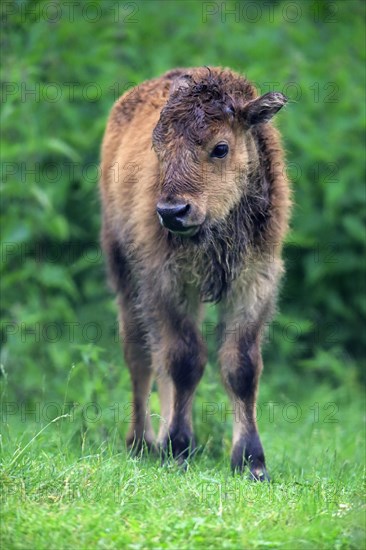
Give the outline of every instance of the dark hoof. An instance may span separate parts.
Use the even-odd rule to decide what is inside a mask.
[[[256,454],[249,453],[248,448],[241,443],[238,443],[233,449],[231,460],[231,468],[234,473],[243,474],[246,468],[249,470],[249,479],[262,482],[265,481],[270,481],[265,465],[265,460],[262,448],[258,446]]]
[[[231,461],[231,468],[234,474],[243,474],[248,466],[248,479],[254,481],[265,482],[269,482],[270,478],[267,472],[266,468],[264,464],[259,464],[254,466],[250,461],[244,459],[239,462],[235,462]]]
[[[186,460],[190,458],[193,454],[196,448],[196,446],[193,434],[189,432],[185,432],[171,431],[165,439],[161,444],[161,448],[162,460],[163,462],[168,458],[172,456],[179,464],[184,464]]]
[[[249,479],[254,480],[252,481],[266,482],[270,482],[270,478],[265,467],[266,466],[260,466],[262,467],[250,468],[249,475]]]
[[[249,470],[249,479],[256,481],[269,481],[270,479],[267,473],[265,465],[265,459],[263,449],[257,432],[254,431],[245,438],[243,438],[237,442],[233,448],[231,458],[231,467],[234,473],[243,473],[247,466]]]

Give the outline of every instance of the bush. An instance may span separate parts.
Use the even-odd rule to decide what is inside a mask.
[[[257,2],[259,20],[248,3],[224,3],[228,7],[239,6],[239,16],[224,14],[222,4],[214,3],[218,11],[211,16],[205,2],[134,2],[127,5],[110,1],[94,2],[87,12],[81,2],[74,5],[74,21],[62,4],[60,17],[43,11],[47,2],[6,2],[3,7],[2,120],[2,334],[3,338],[2,363],[12,374],[9,381],[18,399],[49,392],[62,393],[71,366],[82,361],[86,370],[79,382],[84,385],[89,378],[92,361],[84,359],[94,344],[99,347],[97,364],[105,366],[106,373],[96,370],[97,385],[105,377],[118,380],[119,347],[115,329],[115,310],[105,282],[104,267],[98,244],[100,220],[97,188],[99,149],[108,113],[115,99],[128,88],[176,66],[225,65],[246,74],[265,93],[271,85],[287,94],[292,102],[277,120],[284,139],[294,191],[294,215],[286,249],[287,274],[281,297],[281,308],[268,335],[272,343],[266,348],[267,367],[285,377],[292,371],[299,371],[302,376],[312,373],[339,382],[361,370],[362,345],[360,335],[361,318],[365,314],[362,209],[364,107],[363,96],[364,55],[363,32],[364,3],[356,0],[346,2],[315,3]]]

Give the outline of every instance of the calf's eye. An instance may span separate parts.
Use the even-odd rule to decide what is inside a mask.
[[[214,148],[210,154],[211,158],[223,158],[228,154],[229,148],[227,144],[225,143],[218,143]]]

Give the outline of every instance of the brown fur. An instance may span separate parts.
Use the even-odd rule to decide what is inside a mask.
[[[125,354],[133,382],[135,411],[128,442],[153,444],[153,435],[147,411],[147,402],[153,372],[158,378],[164,414],[159,435],[160,444],[166,448],[170,440],[175,456],[187,456],[187,448],[193,445],[191,406],[194,391],[202,375],[206,357],[206,349],[199,330],[200,302],[219,302],[222,324],[226,330],[220,351],[223,380],[240,413],[234,424],[232,466],[239,470],[248,462],[255,479],[265,475],[264,457],[255,422],[255,401],[261,368],[260,339],[263,326],[273,311],[278,283],[282,272],[281,247],[287,228],[290,205],[289,187],[285,175],[282,150],[278,133],[268,121],[286,101],[281,94],[267,94],[258,99],[255,88],[243,77],[227,69],[213,68],[175,69],[156,79],[145,82],[120,98],[115,104],[110,115],[102,147],[101,190],[103,213],[102,243],[108,260],[111,281],[119,299],[123,332],[126,326],[135,326],[135,343],[125,345]],[[191,205],[192,224],[199,227],[198,233],[189,237],[170,232],[160,225],[156,211],[158,200],[171,201],[177,198]],[[229,153],[225,159],[211,158],[210,153],[219,141],[228,143]]]

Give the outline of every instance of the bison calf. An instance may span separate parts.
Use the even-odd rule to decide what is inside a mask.
[[[228,69],[212,68],[175,69],[159,78],[145,82],[122,96],[114,105],[110,115],[102,147],[101,193],[103,216],[102,243],[108,262],[110,278],[118,298],[125,359],[130,371],[133,390],[133,420],[127,440],[128,445],[155,444],[148,407],[152,381],[156,377],[161,403],[161,425],[157,441],[163,450],[171,447],[174,456],[183,460],[194,445],[191,414],[194,391],[202,376],[207,357],[206,348],[200,329],[203,302],[218,303],[221,331],[219,356],[223,380],[236,410],[233,429],[232,469],[242,471],[247,464],[254,479],[266,479],[265,459],[256,424],[255,411],[258,382],[262,368],[261,335],[274,307],[279,280],[282,274],[281,245],[287,228],[290,199],[279,135],[269,121],[287,101],[281,93],[267,93],[259,98],[251,82]]]

